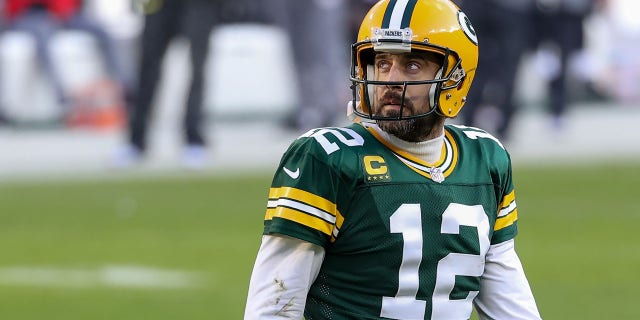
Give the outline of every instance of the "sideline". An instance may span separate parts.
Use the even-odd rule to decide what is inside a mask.
[[[115,152],[124,140],[122,132],[98,132],[63,129],[29,131],[14,129],[0,128],[0,183],[13,181],[66,180],[77,178],[132,177],[166,175],[197,175],[238,174],[261,171],[272,172],[289,144],[303,132],[288,131],[272,120],[212,122],[207,130],[210,143],[208,164],[200,170],[184,169],[180,163],[181,145],[177,126],[159,123],[152,131],[149,159],[141,165],[122,170],[109,166]],[[525,110],[514,118],[512,139],[503,142],[509,151],[516,165],[536,165],[552,163],[556,165],[609,161],[638,161],[640,157],[640,131],[636,128],[640,120],[640,106],[604,105],[574,105],[568,114],[563,130],[553,130],[546,114],[538,110]]]

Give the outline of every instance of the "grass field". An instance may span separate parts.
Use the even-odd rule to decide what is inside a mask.
[[[66,319],[241,319],[248,280],[259,241],[270,173],[234,175],[219,175],[109,179],[105,181],[12,182],[0,184],[0,319]],[[524,264],[544,319],[639,319],[640,311],[635,306],[640,275],[640,205],[637,199],[640,189],[640,164],[601,164],[581,167],[519,167],[515,171],[520,219],[517,247]]]

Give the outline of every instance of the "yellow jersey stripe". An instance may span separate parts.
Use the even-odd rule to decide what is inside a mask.
[[[315,207],[332,215],[335,216],[339,215],[336,205],[332,202],[326,199],[309,192],[300,189],[289,187],[281,187],[279,188],[271,188],[269,192],[269,199],[274,200],[281,198],[285,198],[292,199],[305,204]]]
[[[517,221],[518,217],[518,213],[517,209],[515,209],[509,214],[505,216],[498,218],[494,226],[494,231],[497,231],[512,225]]]
[[[333,224],[336,222],[336,217],[326,212],[314,207],[291,199],[281,198],[282,199],[268,201],[267,208],[285,207],[300,211],[305,213],[311,215],[315,216]]]
[[[451,150],[448,150],[447,156],[451,156],[452,158],[450,163],[443,173],[445,177],[448,177],[452,172],[455,168],[457,164],[459,155],[458,147],[455,141],[455,140],[451,134],[448,130],[445,130],[445,141],[450,143],[450,146]]]
[[[311,228],[319,231],[327,235],[331,236],[333,229],[333,224],[319,218],[297,210],[289,208],[283,207],[278,207],[274,208],[270,208],[266,210],[265,220],[271,220],[275,217],[277,217],[293,221]]]
[[[510,206],[509,205],[515,200],[515,190],[512,190],[510,193],[504,196],[500,205],[500,209],[503,209]]]
[[[408,165],[409,168],[418,174],[423,176],[429,179],[431,179],[432,178],[430,173],[423,171],[414,167],[410,165]]]

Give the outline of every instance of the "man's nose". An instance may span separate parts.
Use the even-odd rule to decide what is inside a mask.
[[[387,72],[387,77],[386,81],[393,82],[400,82],[404,80],[402,72],[398,66],[398,65],[394,63],[390,68],[388,74]],[[387,87],[395,87],[400,88],[403,86],[399,84],[393,84],[391,85],[387,85]]]
[[[386,80],[391,81],[400,81],[401,77],[401,71],[397,63],[393,63],[389,70],[388,75],[387,73],[388,79]]]

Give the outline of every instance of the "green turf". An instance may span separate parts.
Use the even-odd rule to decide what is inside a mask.
[[[48,286],[0,281],[0,319],[124,319],[241,319],[248,280],[259,241],[271,173],[253,175],[145,178],[45,183],[25,182],[0,184],[0,273],[10,268],[29,268],[42,267],[64,270],[98,270],[110,266],[128,266],[183,271],[199,275],[197,285],[180,288],[130,288],[104,285],[90,286]],[[520,216],[517,248],[523,261],[544,319],[640,319],[640,312],[634,305],[637,295],[636,284],[640,284],[640,233],[634,229],[640,226],[640,205],[636,202],[640,184],[640,165],[601,164],[597,166],[518,168],[514,171]]]
[[[549,319],[640,319],[640,310],[634,305],[638,295],[636,285],[640,284],[640,231],[635,229],[640,227],[640,162],[636,165],[623,165],[603,164],[596,166],[584,166],[572,169],[565,168],[528,170],[516,171],[518,205],[520,216],[520,234],[517,246],[525,266],[543,317]]]
[[[241,318],[248,279],[259,241],[270,178],[266,174],[260,177],[214,178],[165,178],[127,181],[87,182],[5,185],[0,188],[0,267],[39,266],[93,270],[112,265],[139,266],[194,272],[203,275],[201,286],[179,289],[124,289],[115,287],[83,288],[44,288],[13,285],[0,286],[0,312],[2,319],[237,319]]]

